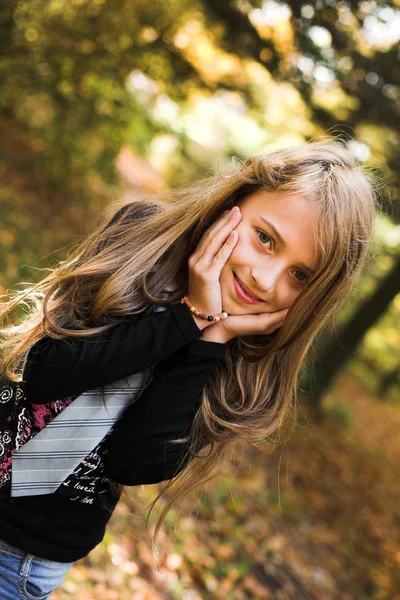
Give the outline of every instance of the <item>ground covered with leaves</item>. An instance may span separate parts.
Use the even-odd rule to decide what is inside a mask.
[[[134,487],[124,494],[110,523],[104,541],[88,556],[75,564],[66,577],[62,588],[53,595],[54,600],[77,598],[81,600],[200,600],[205,599],[262,600],[400,600],[400,435],[400,412],[398,407],[381,403],[360,388],[346,376],[342,376],[324,404],[327,420],[315,425],[307,406],[301,400],[297,418],[298,424],[290,438],[267,457],[258,455],[253,449],[232,471],[210,482],[196,505],[186,500],[167,519],[168,532],[161,535],[160,569],[155,568],[145,528],[146,509],[163,485]]]

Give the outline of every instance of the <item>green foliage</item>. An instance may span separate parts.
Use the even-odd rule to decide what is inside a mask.
[[[328,404],[324,404],[324,411],[327,416],[332,423],[342,428],[348,428],[352,425],[354,416],[354,411],[353,407],[349,404],[336,404],[334,396],[333,396]]]

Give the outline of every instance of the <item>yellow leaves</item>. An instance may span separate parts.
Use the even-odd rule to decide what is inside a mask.
[[[25,39],[29,42],[34,42],[38,40],[39,36],[39,32],[35,29],[31,27],[30,27],[26,29],[24,33]]]
[[[348,95],[342,90],[338,84],[336,84],[324,89],[324,88],[319,87],[315,89],[312,95],[313,102],[329,111],[339,120],[345,121],[349,116],[351,112],[357,110],[360,105],[359,99]]]
[[[271,37],[275,44],[277,51],[283,54],[288,53],[293,47],[294,38],[294,34],[293,29],[290,22],[288,21],[280,21],[273,29]]]
[[[201,72],[203,77],[209,82],[217,82],[226,76],[235,77],[239,85],[244,84],[241,80],[242,66],[241,61],[237,55],[224,52],[217,46],[215,42],[204,29],[203,24],[198,20],[189,20],[176,32],[173,40],[176,47],[181,50],[186,58]]]
[[[224,543],[226,544],[220,544],[217,548],[216,553],[219,559],[223,561],[228,561],[232,560],[235,554],[234,547],[230,544]]]
[[[131,46],[133,42],[132,39],[132,37],[126,33],[124,33],[119,36],[119,45],[121,49],[125,50]]]
[[[105,99],[101,98],[98,98],[95,103],[95,110],[97,114],[102,115],[110,115],[110,117],[113,113],[113,107],[112,103],[111,103]]]
[[[59,83],[57,87],[61,94],[66,97],[72,97],[74,93],[74,89],[70,82],[68,80],[64,80]]]
[[[270,549],[277,552],[278,551],[283,550],[287,543],[287,542],[286,538],[282,535],[280,534],[276,534],[278,535],[271,536],[268,540],[268,545],[269,549]]]
[[[16,239],[15,232],[9,231],[11,230],[0,229],[0,247],[3,246],[6,248],[10,248],[15,242]]]
[[[96,44],[92,41],[88,39],[82,39],[78,44],[78,50],[84,54],[90,54],[94,52],[96,48]]]
[[[200,60],[207,61],[213,60],[216,55],[216,49],[212,47],[211,42],[204,37],[202,38],[199,36],[200,39],[198,39],[195,47],[195,51]]]
[[[195,39],[191,39],[187,44],[185,53],[187,57],[203,74],[208,81],[219,81],[220,79],[229,75],[240,78],[241,62],[239,58],[235,55],[225,53],[218,49],[205,35],[199,34]],[[179,42],[182,44],[182,37]]]
[[[302,100],[298,92],[292,84],[288,83],[278,83],[271,81],[268,87],[264,87],[264,102],[265,106],[263,114],[266,125],[270,128],[276,128],[271,131],[273,139],[274,147],[281,147],[303,143],[304,139],[304,135],[313,135],[313,126],[309,119],[309,110]]]
[[[267,62],[272,59],[273,55],[272,51],[268,48],[263,48],[260,53],[260,58],[263,62]]]

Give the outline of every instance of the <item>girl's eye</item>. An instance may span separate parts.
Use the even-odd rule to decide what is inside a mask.
[[[265,245],[268,243],[272,243],[273,240],[272,239],[269,235],[264,232],[260,230],[257,230],[257,233],[262,244]],[[265,236],[263,237],[267,238],[264,242],[260,237],[261,236]]]
[[[301,271],[297,270],[293,273],[295,273],[296,279],[300,282],[304,282],[308,280],[308,275]],[[300,275],[300,278],[297,276]]]
[[[270,243],[272,247],[273,239],[273,238],[261,230],[257,230],[257,234],[262,244],[262,245],[266,246],[269,242]],[[300,270],[295,270],[297,271],[294,271],[296,279],[299,283],[307,282],[309,278],[307,274]],[[260,237],[264,235],[264,240]]]

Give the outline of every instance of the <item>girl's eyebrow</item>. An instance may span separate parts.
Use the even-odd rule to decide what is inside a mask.
[[[282,237],[273,224],[262,216],[260,214],[260,217],[272,230],[275,235],[283,246],[285,243]]]
[[[282,237],[273,224],[262,216],[260,214],[260,217],[270,228],[276,237],[280,242],[282,245],[286,245]],[[316,271],[307,266],[302,263],[299,263],[299,266],[313,275],[317,272]]]

